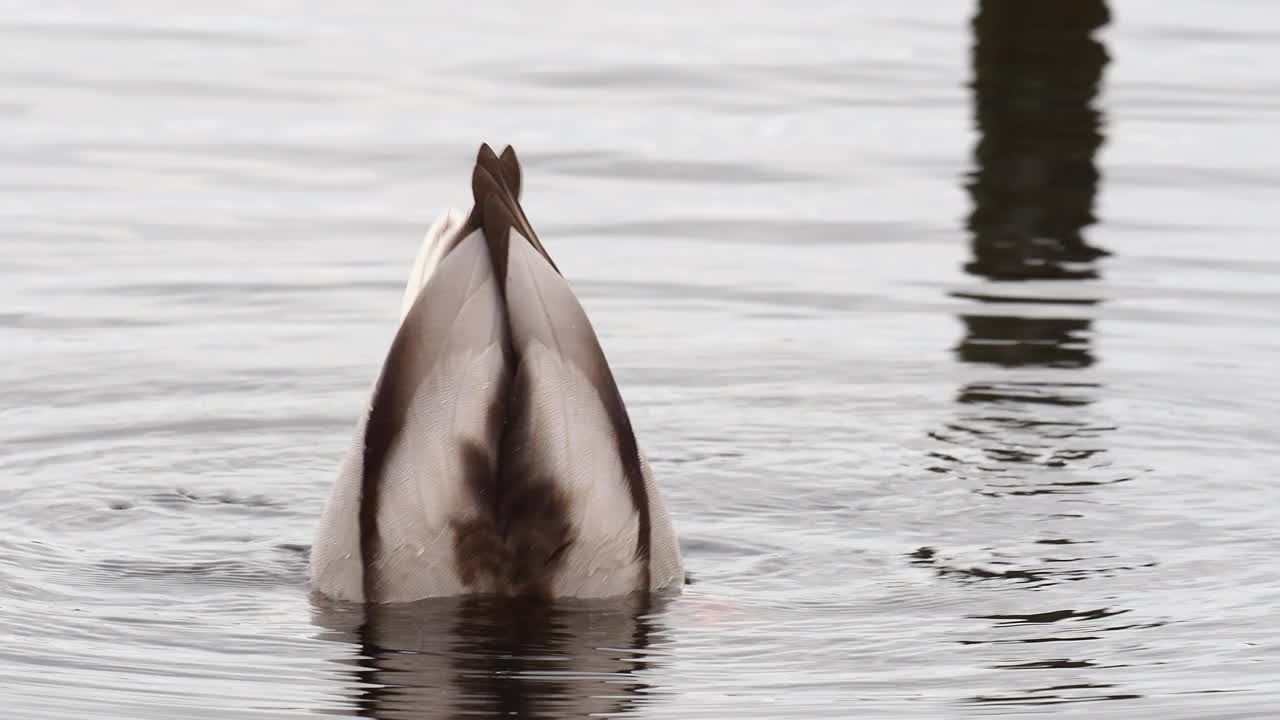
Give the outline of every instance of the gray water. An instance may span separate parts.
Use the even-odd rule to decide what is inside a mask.
[[[432,3],[6,1],[0,9],[0,701],[3,718],[251,719],[313,716],[742,718],[1027,716],[1264,719],[1280,704],[1280,462],[1280,283],[1278,12],[1273,3],[1127,0],[1108,11],[1098,0],[924,3],[671,3],[434,7]],[[515,145],[526,166],[526,210],[591,315],[673,511],[693,582],[677,597],[546,609],[445,601],[363,614],[313,607],[304,590],[310,534],[394,327],[401,289],[426,225],[449,205],[467,207],[471,162],[481,141]]]

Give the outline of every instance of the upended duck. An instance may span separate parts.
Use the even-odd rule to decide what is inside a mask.
[[[520,205],[522,170],[511,146],[498,157],[486,143],[480,149],[472,175],[473,206],[466,216],[452,209],[432,224],[417,257],[403,296],[400,323],[321,516],[311,553],[310,586],[314,593],[337,601],[387,603],[472,594],[553,598],[597,598],[681,587],[685,573],[672,522],[593,327]]]

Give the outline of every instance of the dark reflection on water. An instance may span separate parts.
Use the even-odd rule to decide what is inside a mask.
[[[1109,10],[1102,0],[1063,0],[1027,3],[1016,0],[983,0],[972,23],[975,36],[973,50],[975,119],[980,138],[974,153],[976,167],[967,186],[974,207],[969,219],[972,255],[964,271],[989,281],[983,292],[966,294],[984,308],[1029,303],[1025,293],[1009,293],[1010,285],[1042,280],[1030,302],[1041,312],[1019,316],[1014,310],[962,313],[965,335],[955,349],[961,362],[1021,369],[1086,369],[1098,362],[1092,345],[1093,319],[1079,316],[1080,309],[1094,307],[1101,299],[1080,297],[1078,289],[1060,298],[1042,288],[1050,283],[1097,279],[1097,259],[1109,253],[1086,242],[1084,229],[1096,221],[1093,208],[1101,177],[1094,159],[1103,142],[1102,117],[1095,103],[1108,57],[1105,48],[1092,34],[1110,20]],[[1057,442],[1091,426],[1066,416],[1037,417],[1034,406],[1088,406],[1098,386],[1087,379],[1030,381],[1001,378],[970,383],[958,393],[959,403],[991,405],[1001,412],[977,418],[976,424],[992,442],[1013,425],[1019,432],[1015,444],[1023,447],[1028,437]],[[1050,462],[1061,461],[1061,453],[1055,453]]]
[[[1030,318],[1007,315],[961,315],[966,328],[965,339],[957,350],[964,362],[994,364],[1009,367],[1036,366],[1068,368],[1088,367],[1094,363],[1094,357],[1087,341],[1092,324],[1088,319],[1068,318]]]
[[[530,601],[481,598],[444,598],[399,605],[361,607],[341,606],[317,607],[314,622],[327,630],[321,637],[357,647],[360,656],[354,663],[347,695],[359,716],[381,720],[461,717],[569,718],[626,715],[651,699],[642,675],[658,658],[649,651],[652,636],[660,629],[657,618],[670,598],[637,596],[623,600],[549,604]]]
[[[991,372],[963,386],[956,395],[958,417],[933,436],[957,449],[935,453],[936,471],[954,474],[1003,512],[1023,516],[1028,523],[1085,522],[1077,507],[1056,504],[1132,479],[1110,469],[1104,439],[1113,426],[1090,415],[1102,386],[1090,373],[1099,360],[1091,315],[1103,299],[1089,296],[1089,285],[1101,275],[1097,261],[1109,253],[1086,242],[1085,230],[1096,221],[1093,209],[1101,177],[1094,159],[1104,140],[1101,112],[1095,105],[1108,54],[1093,34],[1111,20],[1107,5],[1100,0],[982,0],[972,23],[975,115],[979,138],[974,154],[976,166],[966,185],[974,206],[968,220],[972,253],[963,270],[987,282],[980,290],[957,295],[974,303],[974,310],[959,314],[965,334],[953,350],[961,363]],[[970,565],[951,563],[932,548],[921,548],[911,560],[954,582],[982,584],[993,591],[1032,592],[1135,569],[1108,551],[1080,552],[1093,542],[1059,535],[1038,540],[1018,536],[1019,546],[985,547],[978,562]],[[1074,609],[1049,606],[1020,613],[969,616],[992,624],[981,638],[960,642],[968,647],[1025,647],[1024,656],[1004,657],[991,667],[1021,671],[1095,668],[1091,659],[1059,657],[1065,647],[1086,646],[1106,632],[1132,627],[1108,619],[1132,611],[1125,608]],[[973,695],[971,703],[1034,705],[1139,697],[1104,682],[1039,685],[1032,678],[1021,692]]]
[[[1109,8],[1100,0],[983,0],[973,21],[976,118],[980,137],[976,150],[977,169],[967,187],[975,205],[969,219],[974,257],[964,268],[970,273],[997,280],[1056,278],[1080,279],[1098,276],[1092,261],[1106,253],[1084,241],[1083,229],[1094,222],[1093,206],[1100,175],[1093,158],[1103,142],[1099,110],[1093,105],[1108,57],[1105,48],[1091,34],[1110,20]]]
[[[1072,283],[1099,277],[1095,261],[1107,253],[1086,243],[1083,230],[1095,221],[1093,205],[1101,177],[1094,158],[1103,141],[1101,113],[1094,105],[1108,54],[1092,34],[1109,20],[1109,10],[1102,0],[1064,0],[1029,3],[1012,0],[983,0],[973,21],[974,98],[979,139],[975,152],[976,168],[967,186],[974,205],[969,220],[973,254],[964,271],[989,281],[983,292],[967,294],[980,308],[1004,307],[1008,310],[963,313],[964,336],[954,350],[963,363],[1012,369],[1085,370],[1098,362],[1092,342],[1093,320],[1077,314],[1098,300],[1080,298],[1077,290],[1060,300],[1043,289],[1032,299],[1038,313],[1018,314],[1015,307],[1027,301],[1008,289],[1032,280]],[[1101,447],[1061,448],[1061,441],[1075,437],[1097,438],[1096,425],[1063,412],[1045,413],[1036,408],[1089,406],[1100,386],[1085,376],[1064,380],[995,375],[962,387],[956,401],[977,411],[938,435],[957,442],[981,441],[988,457],[997,462],[1040,461],[1050,466],[1095,459]],[[1044,311],[1060,305],[1063,309],[1047,317]]]

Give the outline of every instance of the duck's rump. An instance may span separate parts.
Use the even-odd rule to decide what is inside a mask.
[[[630,427],[626,410],[586,313],[529,226],[518,204],[519,174],[513,155],[500,161],[484,147],[473,178],[474,207],[466,222],[441,234],[445,248],[404,315],[324,514],[312,553],[311,585],[319,593],[342,600],[388,602],[470,593],[595,597],[661,588],[681,581],[683,572],[668,514]]]

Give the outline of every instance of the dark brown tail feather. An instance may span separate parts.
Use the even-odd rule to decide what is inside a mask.
[[[501,285],[505,285],[507,251],[511,227],[519,231],[548,262],[557,273],[561,273],[533,230],[518,200],[522,177],[516,153],[511,146],[505,148],[499,160],[485,143],[480,149],[473,177],[473,193],[477,209],[484,203],[483,225],[486,236],[499,238],[497,242],[491,241],[492,258]],[[639,514],[637,556],[647,560],[650,549],[651,529],[647,495],[639,458],[639,450],[629,416],[607,361],[594,381],[609,414],[622,459],[632,501]],[[648,565],[646,561],[644,583],[648,585]]]
[[[540,241],[517,199],[523,182],[517,154],[511,146],[506,146],[500,159],[487,144],[481,144],[472,178],[474,206],[466,234],[476,227],[484,228],[500,287],[505,286],[510,230],[514,227],[541,254],[558,274],[562,274]],[[639,458],[639,451],[629,417],[615,380],[606,362],[595,382],[607,409],[619,448],[631,497],[640,517],[637,556],[648,560],[651,530],[647,495]],[[648,583],[646,562],[644,581]]]
[[[502,153],[499,158],[502,168],[503,177],[511,191],[513,195],[518,202],[521,191],[522,179],[522,174],[520,166],[513,147],[507,146]]]
[[[556,272],[561,273],[533,230],[518,200],[518,195],[522,178],[517,155],[512,147],[505,148],[499,160],[486,143],[479,150],[473,177],[473,193],[477,211],[482,213],[478,219],[490,241],[491,258],[501,285],[505,285],[507,256],[511,227],[520,232],[547,261]],[[639,514],[639,534],[636,555],[647,560],[650,549],[651,530],[647,495],[639,458],[639,451],[629,416],[607,361],[594,381],[609,414],[622,459],[632,501]],[[648,584],[648,566],[646,562],[644,582]]]
[[[522,182],[522,176],[515,150],[509,146],[504,151],[501,160],[485,142],[479,149],[472,178],[473,208],[458,237],[461,238],[482,227],[492,243],[496,237],[499,247],[505,250],[508,233],[513,228],[529,241],[558,274],[559,269],[535,233],[521,207],[518,198]],[[505,260],[502,260],[499,280],[505,283]],[[495,211],[489,210],[494,205]]]
[[[500,289],[505,286],[510,229],[515,228],[542,255],[557,274],[562,274],[534,232],[518,200],[522,184],[522,174],[514,149],[507,146],[500,159],[487,144],[481,144],[472,178],[474,206],[463,227],[455,237],[454,245],[475,230],[483,227]],[[405,413],[405,389],[412,379],[403,377],[404,369],[395,361],[406,349],[403,326],[393,344],[370,415],[365,437],[360,522],[365,601],[377,603],[374,565],[380,550],[377,523],[381,474],[391,442]],[[618,444],[632,499],[639,515],[636,555],[647,561],[650,549],[650,517],[638,449],[628,415],[611,372],[606,364],[595,381],[607,408]],[[642,580],[644,589],[649,585],[649,567],[646,561]],[[501,461],[491,472],[502,475]],[[517,355],[514,367],[519,368],[520,359]]]

